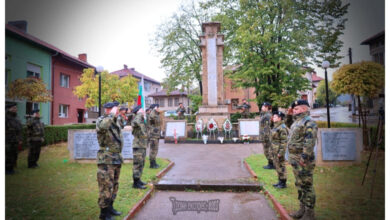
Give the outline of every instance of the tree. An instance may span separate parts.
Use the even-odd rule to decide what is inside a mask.
[[[337,66],[337,54],[340,50],[342,43],[338,38],[341,34],[346,20],[344,16],[347,12],[348,5],[342,5],[340,0],[321,1],[313,0],[299,1],[287,0],[283,1],[267,0],[258,1],[250,0],[212,0],[203,5],[220,12],[214,19],[221,20],[225,35],[231,36],[231,40],[225,43],[225,47],[232,47],[229,60],[241,66],[237,71],[230,73],[230,77],[235,81],[238,87],[248,88],[253,87],[257,96],[256,100],[259,106],[266,100],[275,105],[286,107],[298,96],[298,91],[309,89],[309,82],[304,76],[307,67],[313,64],[319,64],[323,60],[312,59],[312,57],[326,58],[332,61],[333,66]]]
[[[27,77],[29,78],[19,79],[14,80],[16,81],[11,82],[8,88],[6,96],[11,99],[24,99],[29,102],[48,102],[52,100],[52,97],[49,90],[46,89],[46,85],[42,80],[42,79],[34,77]]]
[[[109,74],[106,70],[101,73],[101,102],[104,103],[111,101],[117,101],[121,103],[128,102],[129,106],[133,104],[135,98],[137,97],[138,91],[137,79],[132,76],[127,76],[120,79],[117,75]],[[85,106],[87,107],[97,106],[98,104],[99,92],[98,94],[99,87],[98,83],[99,79],[97,74],[96,76],[93,68],[84,69],[84,70],[80,80],[82,84],[76,87],[73,92],[77,97],[82,98],[87,98]]]
[[[367,97],[372,98],[381,92],[384,88],[385,76],[384,67],[380,64],[373,62],[364,61],[359,63],[344,65],[336,71],[333,75],[333,81],[331,84],[331,88],[335,90],[336,92],[346,94],[352,94],[357,96],[358,102],[359,117],[361,117],[363,123],[364,142],[367,147],[367,122],[365,117],[362,117],[363,113],[362,105],[360,101],[360,97]]]
[[[325,80],[321,80],[319,84],[317,90],[316,100],[317,100],[320,106],[322,106],[326,105],[326,93]],[[329,101],[330,104],[334,104],[335,106],[338,96],[338,95],[332,88],[328,87],[328,91]],[[330,81],[329,85],[331,83]]]

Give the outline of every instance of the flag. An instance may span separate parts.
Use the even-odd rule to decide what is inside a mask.
[[[143,110],[144,110],[144,118],[146,122],[146,114],[145,103],[145,99],[143,91],[144,85],[144,79],[142,75],[141,82],[139,84],[139,92],[137,101],[137,105],[141,105]]]

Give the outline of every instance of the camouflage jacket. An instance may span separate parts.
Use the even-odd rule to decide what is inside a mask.
[[[131,125],[132,120],[135,118],[135,114],[133,113],[128,113],[130,114],[126,114],[127,120],[127,125]]]
[[[123,163],[123,159],[121,154],[123,146],[123,138],[122,134],[121,129],[118,123],[116,123],[116,118],[111,115],[105,114],[97,119],[96,128],[98,142],[100,147],[97,154],[97,164],[119,164]]]
[[[260,116],[260,133],[259,131],[260,136],[259,138],[261,142],[269,141],[270,139],[271,121],[271,113],[269,112],[262,112]]]
[[[274,128],[271,131],[271,139],[272,147],[273,149],[277,148],[277,150],[278,154],[284,156],[285,154],[288,138],[288,129],[284,123],[284,121],[280,121],[274,124]]]
[[[287,145],[290,155],[295,155],[300,157],[300,160],[306,164],[314,162],[315,157],[314,154],[314,147],[316,143],[317,137],[317,130],[318,130],[316,122],[313,121],[310,116],[310,112],[305,112],[294,116],[294,121],[290,128],[290,132]]]
[[[147,118],[147,123],[149,135],[150,138],[160,138],[161,128],[161,126],[160,113],[154,109],[149,115]]]
[[[179,116],[184,116],[185,111],[186,111],[184,106],[183,108],[179,107],[176,111]]]
[[[144,119],[144,117],[142,113],[137,113],[137,114],[131,123],[132,129],[132,133],[134,137],[133,144],[132,148],[147,148],[147,141],[148,137],[146,125]]]
[[[27,131],[27,141],[39,141],[44,142],[44,123],[43,123],[39,120],[41,119],[36,117],[32,117],[28,119],[26,123]]]
[[[120,114],[117,118],[117,122],[118,124],[121,128],[122,130],[127,124],[128,126],[128,121],[126,117],[121,115]]]
[[[17,118],[16,113],[15,113],[8,111],[6,112],[5,129],[5,134],[6,144],[15,144],[23,140],[22,131],[22,125],[19,119]]]

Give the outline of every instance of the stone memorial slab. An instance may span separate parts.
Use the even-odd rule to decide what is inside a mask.
[[[99,144],[98,144],[96,131],[93,129],[69,129],[68,132],[68,148],[70,152],[71,159],[78,160],[96,160],[97,152],[99,148]],[[122,155],[124,159],[133,159],[132,148],[132,143],[134,138],[130,130],[123,130],[124,145],[122,151]]]
[[[176,131],[176,136],[177,138],[182,137],[186,137],[186,121],[184,120],[177,120],[175,121],[167,121],[166,124],[166,132],[165,136],[168,137],[174,137]]]
[[[207,39],[207,62],[208,82],[208,104],[211,106],[215,106],[218,104],[217,101],[217,59],[217,55],[216,38],[211,38]]]
[[[259,136],[259,132],[260,122],[259,120],[249,119],[239,119],[239,132],[240,136],[246,135],[253,136]]]

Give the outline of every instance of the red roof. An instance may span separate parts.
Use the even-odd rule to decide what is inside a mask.
[[[167,94],[167,90],[165,89],[161,90],[161,91],[148,95],[149,97],[164,96],[168,96]],[[176,91],[171,91],[169,94],[169,96],[174,96],[182,95],[187,96],[187,92],[183,91],[183,92],[179,90],[174,90]]]
[[[321,81],[324,80],[322,77],[316,76],[318,75],[314,72],[312,75],[312,81],[315,82]]]
[[[39,46],[49,50],[53,52],[58,52],[58,53],[63,55],[63,56],[71,61],[75,62],[82,66],[91,68],[95,68],[95,67],[88,63],[81,60],[76,57],[71,55],[60,49],[54,46],[35,37],[23,31],[18,28],[8,24],[6,24],[6,31],[7,31],[20,37]]]
[[[156,84],[161,85],[161,83],[160,82],[153,79],[152,78],[138,72],[133,68],[127,68],[126,64],[124,68],[125,69],[118,70],[110,73],[113,74],[117,75],[121,78],[125,76],[131,75],[136,78],[141,79],[143,75],[144,80],[146,80]]]

